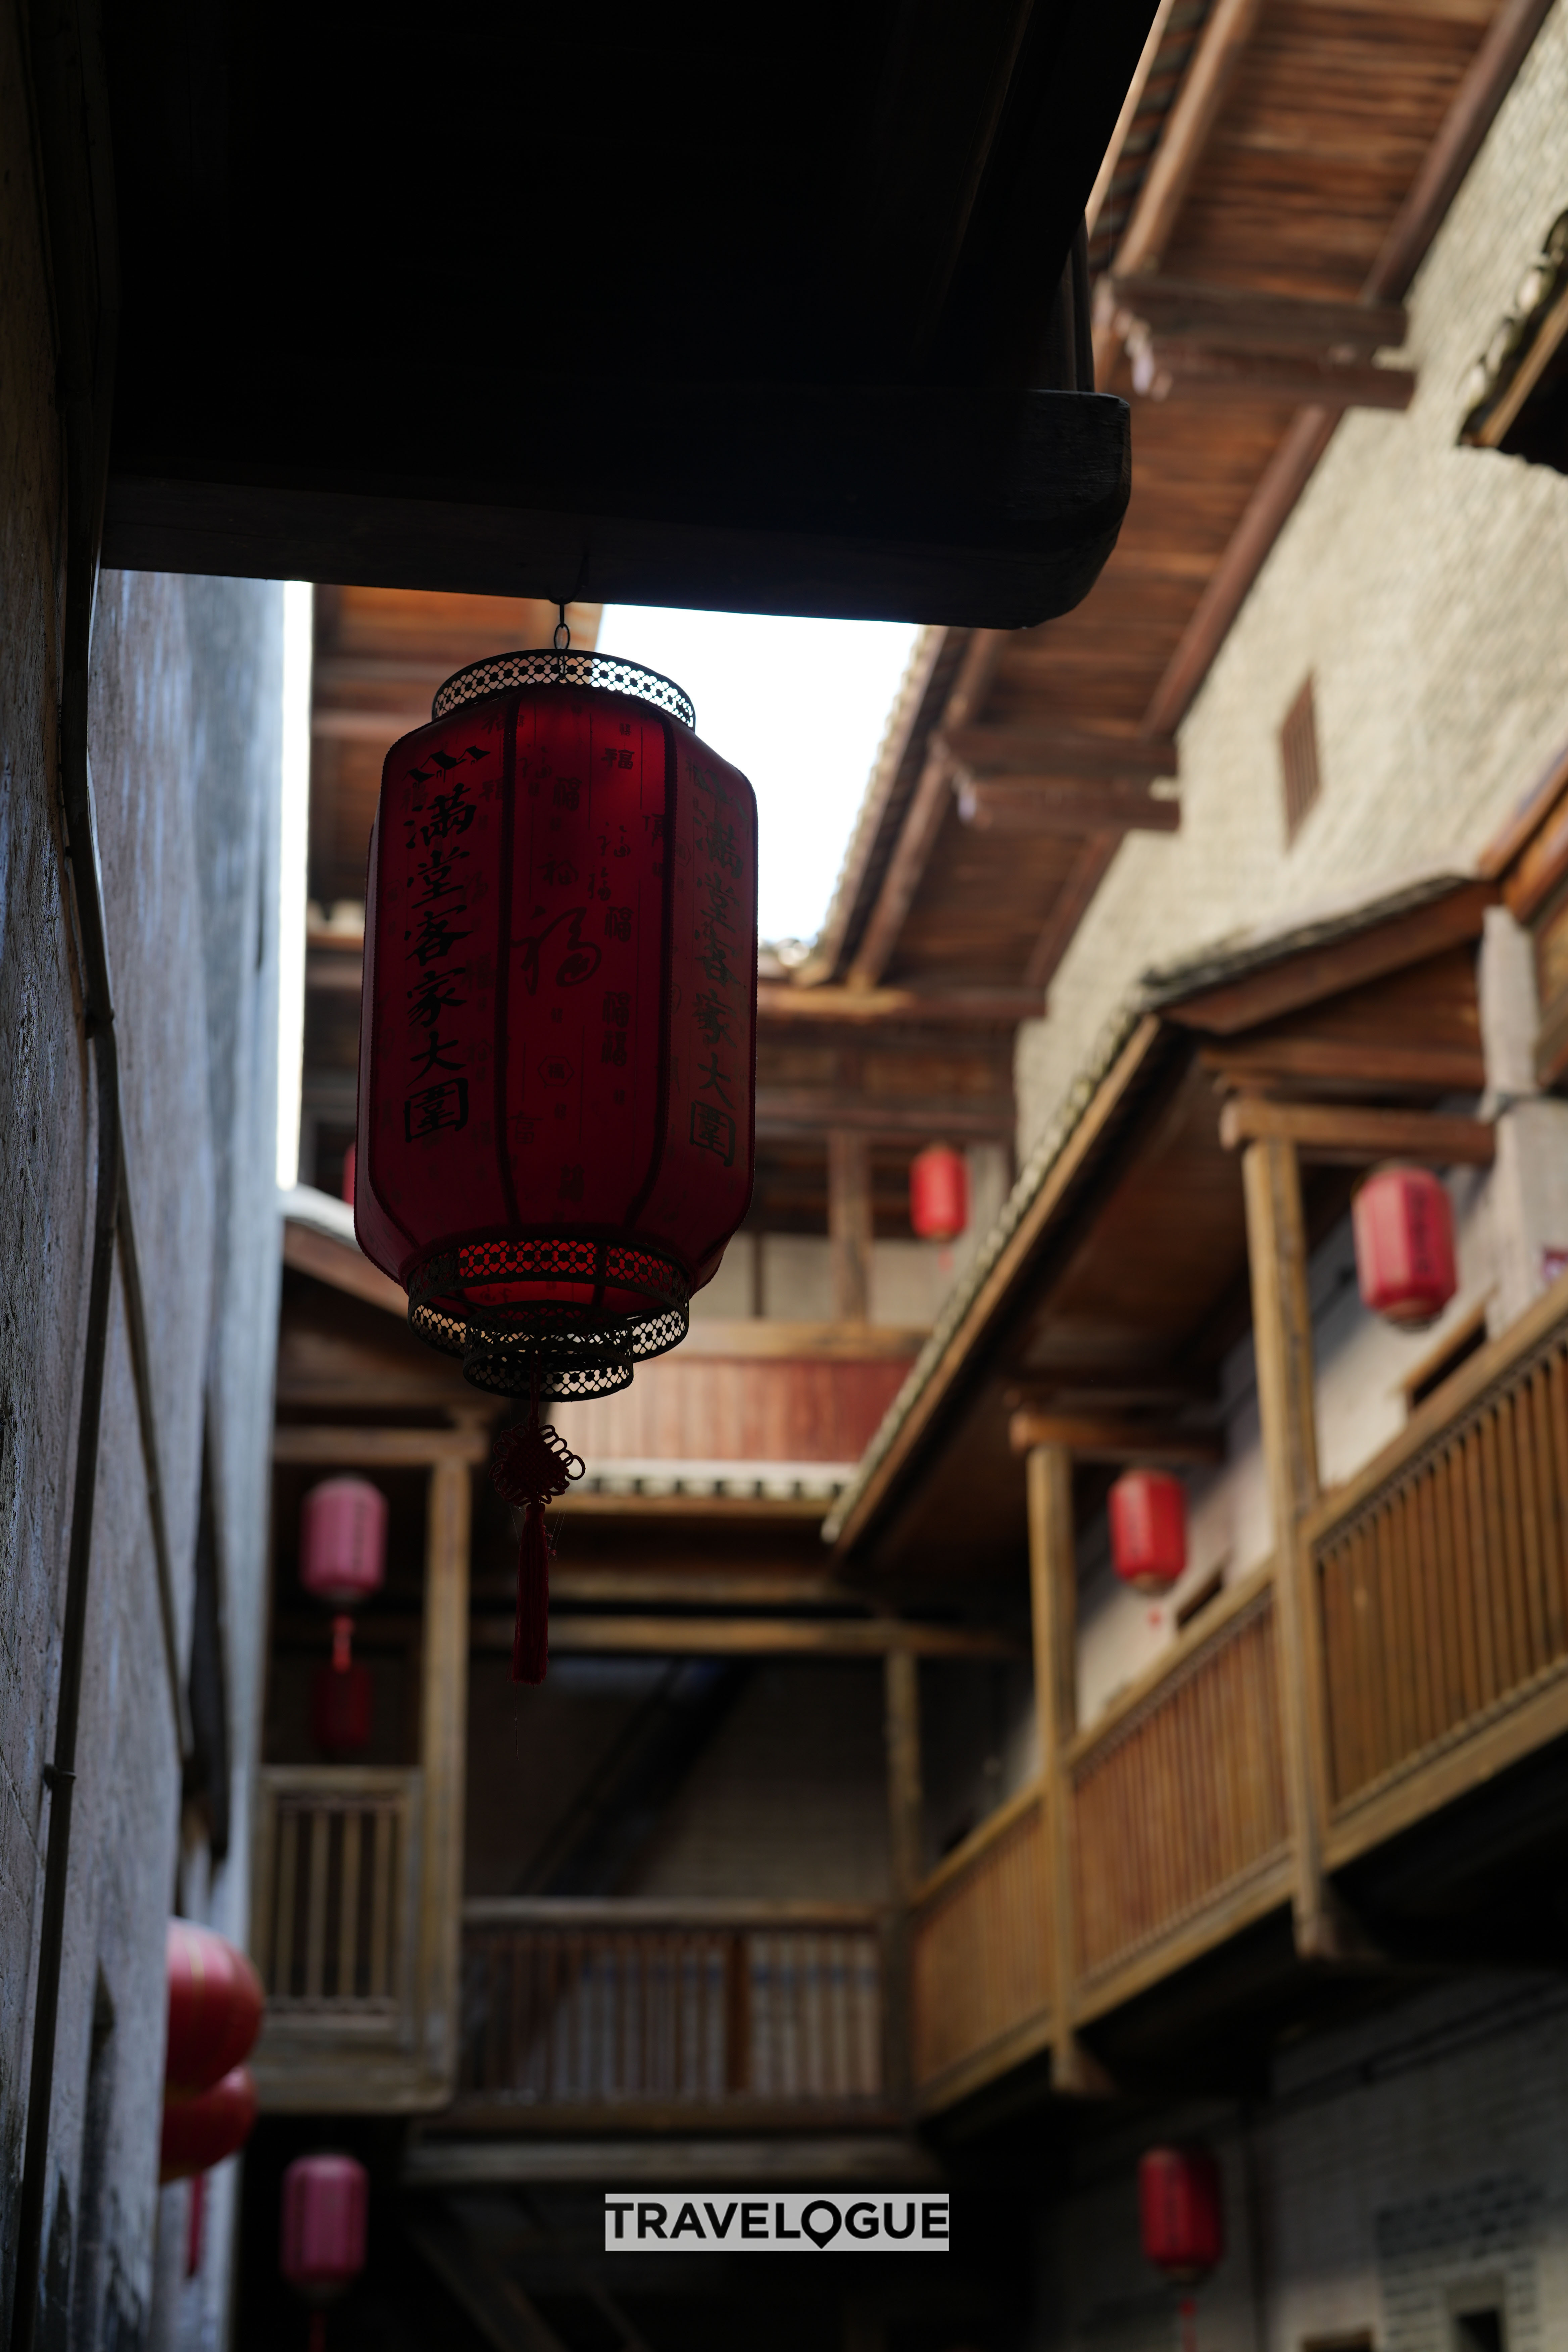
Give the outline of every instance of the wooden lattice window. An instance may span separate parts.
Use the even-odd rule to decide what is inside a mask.
[[[1293,842],[1303,822],[1319,797],[1321,787],[1312,677],[1308,675],[1281,725],[1279,737],[1283,779],[1287,842]]]

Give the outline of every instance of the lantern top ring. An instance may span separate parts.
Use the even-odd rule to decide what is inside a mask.
[[[595,652],[536,649],[492,656],[468,666],[446,680],[434,696],[431,719],[437,719],[475,700],[521,687],[564,687],[620,692],[646,701],[696,731],[695,707],[683,690],[668,677],[628,660]]]

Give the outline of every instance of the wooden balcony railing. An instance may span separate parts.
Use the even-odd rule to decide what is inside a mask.
[[[917,2097],[923,2105],[960,2095],[966,2080],[1018,2062],[1045,2042],[1049,2028],[1046,1843],[1040,1790],[1033,1785],[984,1822],[926,1881],[912,1906],[909,1940],[910,2071]]]
[[[462,2038],[458,2105],[468,2123],[583,2122],[614,2108],[617,2121],[657,2128],[672,2117],[869,2113],[884,2108],[882,1915],[869,1906],[837,1904],[529,1900],[469,1902],[464,1909]]]
[[[396,2030],[408,2021],[413,1975],[413,1904],[420,1775],[416,1771],[271,1768],[260,1774],[259,1864],[253,1945],[271,2014],[299,2024],[314,2018],[333,2033],[347,2025]]]
[[[1287,1807],[1281,1752],[1272,1573],[1265,1568],[1217,1601],[1157,1668],[1119,1699],[1111,1713],[1071,1742],[1061,1763],[1070,1793],[1078,2015],[1104,2006],[1107,1990],[1124,1998],[1130,1969],[1147,1975],[1176,1963],[1171,1943],[1194,1927],[1205,1936],[1212,1913],[1268,1905],[1286,1860]]]
[[[1398,1441],[1323,1503],[1307,1528],[1320,1653],[1322,1717],[1321,1761],[1331,1864],[1347,1860],[1568,1727],[1568,1315],[1555,1293],[1469,1363],[1415,1415]]]

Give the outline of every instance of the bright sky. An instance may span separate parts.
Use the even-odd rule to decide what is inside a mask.
[[[917,631],[905,624],[861,623],[612,605],[605,609],[597,641],[599,650],[637,661],[668,677],[684,688],[695,705],[699,736],[750,778],[758,797],[760,827],[760,930],[763,940],[810,939],[821,926],[854,822]]]

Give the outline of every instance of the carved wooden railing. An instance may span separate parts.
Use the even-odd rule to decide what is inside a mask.
[[[882,1916],[871,1906],[834,1904],[539,1900],[473,1901],[464,1907],[462,2037],[458,2105],[468,2123],[582,2120],[615,2108],[618,2121],[658,2127],[673,2115],[689,2121],[696,2111],[753,2118],[771,2113],[879,2111],[884,2106]]]
[[[1329,1861],[1347,1860],[1568,1727],[1568,1315],[1559,1287],[1500,1339],[1479,1353],[1415,1415],[1399,1439],[1321,1505],[1307,1528],[1322,1700],[1321,1773],[1331,1828]]]
[[[1039,1788],[1036,1785],[998,1810],[951,1854],[920,1889],[911,1910],[909,1944],[910,2070],[917,2098],[927,2104],[958,2095],[968,2079],[1017,2062],[1045,2042],[1049,2028],[1046,1841]]]
[[[1273,1881],[1285,1867],[1288,1825],[1279,1717],[1272,1574],[1265,1568],[1215,1603],[1151,1674],[1119,1699],[1112,1712],[1069,1744],[1062,1766],[1070,1792],[1077,2014],[1089,2014],[1128,1991],[1128,1972],[1156,1973],[1177,1963],[1173,1940],[1211,1940],[1220,1913],[1227,1932],[1237,1910],[1256,1910],[1274,1899]]]

